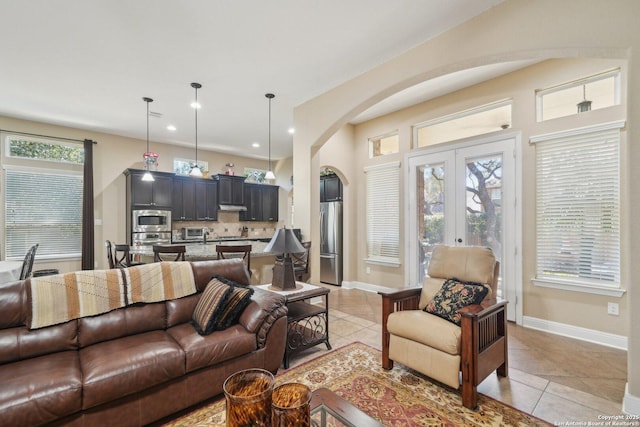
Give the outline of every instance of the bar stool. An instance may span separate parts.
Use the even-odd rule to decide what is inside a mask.
[[[186,249],[185,245],[178,245],[166,246],[154,245],[153,248],[154,258],[154,262],[171,261],[185,261],[185,255]],[[173,259],[164,259],[161,254],[172,254],[176,257]]]
[[[141,262],[137,262],[133,261],[133,257],[130,253],[130,245],[126,244],[116,244],[115,246],[114,255],[115,267],[127,268],[133,266],[145,264]]]
[[[252,276],[252,272],[250,267],[251,253],[252,249],[252,245],[216,245],[217,259],[226,259],[225,254],[236,254],[243,253],[242,257],[243,261],[246,265],[250,276]]]

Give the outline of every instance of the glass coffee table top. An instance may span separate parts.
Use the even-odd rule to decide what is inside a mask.
[[[313,396],[311,402],[311,422],[312,426],[317,427],[333,426],[338,427],[342,426],[357,427],[385,427],[380,422],[365,413],[347,401],[343,399],[330,390],[325,388],[321,388],[313,392]]]

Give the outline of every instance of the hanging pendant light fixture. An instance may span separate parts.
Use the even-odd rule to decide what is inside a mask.
[[[271,161],[271,102],[275,95],[271,93],[268,93],[264,95],[269,101],[269,109],[268,140],[268,147],[269,165],[269,169],[265,176],[265,179],[270,180],[274,180],[275,176],[272,170]]]
[[[195,107],[194,105],[195,111],[195,164],[192,168],[190,172],[190,176],[202,177],[202,172],[199,167],[198,164],[198,113],[199,106],[198,101],[198,89],[202,87],[202,85],[198,83],[191,83],[191,87],[195,88]]]
[[[591,107],[592,101],[586,99],[586,85],[583,85],[583,101],[577,104],[577,112],[579,113],[586,112],[591,110]]]
[[[145,165],[145,169],[146,171],[142,177],[142,181],[150,182],[155,180],[154,179],[149,169],[149,161],[150,159],[154,160],[157,159],[157,155],[155,153],[151,153],[149,149],[149,103],[153,102],[153,99],[146,97],[142,97],[143,101],[145,101],[146,105],[146,151],[143,156]]]

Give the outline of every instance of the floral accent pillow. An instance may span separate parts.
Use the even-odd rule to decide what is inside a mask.
[[[485,297],[489,290],[486,286],[478,283],[460,281],[455,279],[448,279],[434,297],[432,301],[428,303],[423,311],[433,314],[460,326],[461,320],[461,316],[458,311],[463,307],[474,304],[479,304]]]

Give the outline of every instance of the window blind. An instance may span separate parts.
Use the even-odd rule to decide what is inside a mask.
[[[620,287],[620,134],[618,128],[597,131],[577,134],[569,132],[557,138],[552,138],[536,143],[536,244],[537,278],[567,282],[576,281],[604,287]]]
[[[82,215],[82,175],[77,173],[58,171],[51,172],[32,169],[16,169],[12,168],[5,171],[5,256],[9,259],[23,259],[30,246],[40,243],[37,254],[37,258],[72,257],[79,257],[81,253]]]
[[[400,228],[399,219],[400,212],[399,199],[400,171],[399,162],[395,162],[373,167],[365,168],[366,177],[367,223],[367,261],[386,263],[399,264],[399,232]]]

